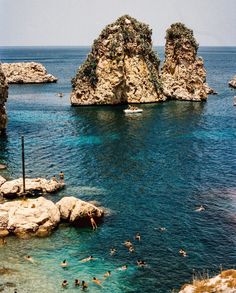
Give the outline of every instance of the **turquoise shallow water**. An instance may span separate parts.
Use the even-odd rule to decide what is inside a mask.
[[[34,85],[11,85],[7,108],[9,120],[6,137],[1,137],[0,148],[0,162],[8,164],[8,170],[0,173],[9,178],[14,178],[20,175],[21,168],[20,151],[20,135],[25,134],[27,162],[27,176],[51,176],[64,170],[66,178],[67,188],[58,194],[48,197],[55,201],[65,195],[72,195],[87,200],[96,200],[102,205],[110,209],[110,214],[95,233],[90,229],[78,229],[63,225],[48,238],[42,239],[20,240],[13,237],[9,238],[6,246],[0,248],[1,266],[13,268],[17,270],[14,274],[1,276],[0,283],[13,282],[20,292],[62,292],[60,285],[65,278],[69,281],[69,287],[65,292],[74,292],[79,290],[72,287],[74,278],[84,279],[89,282],[89,292],[168,292],[191,280],[193,268],[200,273],[207,269],[212,273],[218,272],[221,265],[225,268],[234,267],[236,259],[236,153],[236,124],[235,115],[236,107],[232,106],[235,92],[226,86],[228,81],[235,73],[236,48],[200,48],[200,54],[205,58],[209,84],[220,94],[216,96],[210,96],[206,103],[177,102],[173,101],[160,104],[142,105],[144,114],[130,117],[123,114],[124,106],[118,106],[71,108],[69,103],[70,81],[79,65],[84,59],[90,48],[2,48],[0,52],[1,60],[5,62],[32,60],[42,62],[47,68],[49,72],[59,77],[58,84]],[[122,246],[123,241],[134,236],[138,230],[142,236],[141,244],[135,244],[136,254],[129,254]],[[103,283],[104,288],[98,288],[90,282],[93,276],[101,278],[107,270],[112,270],[112,277]],[[148,262],[148,268],[140,269],[135,266],[135,261],[140,258]],[[92,254],[97,260],[87,264],[80,264],[79,260]],[[59,267],[59,263],[66,258],[70,264],[67,271]],[[201,204],[206,205],[207,209],[202,213],[198,213],[193,210]],[[29,253],[35,260],[34,264],[28,263],[22,258]],[[188,253],[188,258],[181,258],[178,253],[182,246]],[[117,247],[118,251],[116,256],[112,257],[108,254],[111,246]],[[127,263],[130,267],[124,272],[115,269]],[[167,231],[161,234],[157,228],[161,226],[167,227]],[[66,93],[62,99],[56,96],[57,92]],[[13,292],[14,288],[7,286],[4,292]],[[164,49],[157,47],[162,59]]]

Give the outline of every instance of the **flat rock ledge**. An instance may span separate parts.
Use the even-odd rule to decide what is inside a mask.
[[[32,236],[44,237],[50,235],[52,231],[56,228],[61,221],[67,221],[70,223],[80,226],[90,225],[90,219],[88,216],[89,211],[94,219],[98,220],[103,217],[104,213],[102,209],[98,208],[92,204],[73,197],[65,197],[55,204],[51,201],[46,199],[43,196],[36,199],[17,200],[0,204],[0,237],[5,237],[11,234],[15,234],[18,238],[28,238]]]
[[[235,88],[236,88],[236,74],[230,82],[229,80],[229,86]]]
[[[209,279],[199,280],[195,280],[194,279],[193,284],[188,284],[183,286],[179,292],[180,293],[192,293],[196,292],[200,293],[211,292],[234,293],[236,292],[236,270],[227,270],[225,271],[224,271],[220,274],[214,277]]]
[[[62,182],[58,182],[54,180],[49,180],[42,178],[37,178],[29,179],[31,178],[26,178],[25,182],[25,186],[26,194],[29,195],[33,195],[50,193],[54,193],[64,188],[65,184]],[[1,175],[0,178],[0,195],[6,198],[22,197],[23,193],[23,182],[22,178],[9,181],[6,181]]]
[[[13,84],[18,84],[45,83],[52,83],[57,81],[57,78],[50,74],[48,74],[46,69],[42,64],[34,62],[23,62],[21,63],[3,63],[2,65],[2,69],[5,75],[7,82]]]

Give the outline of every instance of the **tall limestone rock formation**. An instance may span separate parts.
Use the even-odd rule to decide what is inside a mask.
[[[126,103],[145,103],[161,101],[166,99],[162,94],[162,87],[159,75],[159,59],[152,49],[151,30],[148,26],[126,15],[121,17],[115,22],[107,26],[101,33],[97,40],[95,40],[92,49],[83,65],[79,68],[76,76],[72,81],[73,90],[71,96],[71,105],[115,104]]]
[[[202,101],[206,100],[209,93],[213,93],[213,90],[209,88],[206,82],[206,71],[204,68],[204,63],[202,58],[197,56],[198,45],[193,35],[193,31],[189,29],[182,23],[176,23],[171,25],[166,34],[165,59],[162,69],[163,94],[169,98],[180,100]]]
[[[6,128],[7,118],[5,107],[5,102],[7,101],[8,93],[8,86],[6,82],[6,79],[3,72],[0,63],[0,134],[2,133],[5,128]]]

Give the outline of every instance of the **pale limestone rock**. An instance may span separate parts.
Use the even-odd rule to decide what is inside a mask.
[[[230,82],[229,80],[229,86],[234,87],[232,88],[236,88],[236,74]]]
[[[7,117],[5,105],[6,102],[8,97],[8,87],[5,76],[2,70],[2,66],[0,63],[0,134],[5,130],[7,123]]]
[[[27,194],[44,193],[52,193],[57,191],[63,188],[64,187],[64,183],[55,181],[53,180],[49,180],[42,178],[36,178],[32,179],[26,178],[25,185],[25,189]],[[12,181],[7,181],[0,186],[0,195],[7,197],[22,196],[23,190],[23,182],[22,178],[18,178],[20,179],[10,180]]]
[[[19,201],[7,202],[3,204],[0,204],[0,231],[6,230],[9,232],[13,233],[19,237],[38,236],[46,236],[50,234],[53,229],[57,226],[60,220],[60,214],[58,209],[56,205],[52,202],[42,197],[35,199],[29,199],[25,201]]]
[[[2,64],[2,69],[6,77],[8,83],[49,83],[56,82],[57,78],[52,75],[47,73],[46,69],[42,64],[34,62],[24,62],[20,63],[6,63]]]
[[[192,293],[197,292],[201,293],[212,292],[231,293],[235,293],[236,291],[236,270],[226,270],[228,271],[224,271],[220,274],[215,277],[209,279],[201,280],[195,280],[194,279],[193,284],[188,284],[183,286],[179,293]]]
[[[94,205],[88,202],[86,202],[74,197],[64,197],[56,204],[59,209],[61,216],[62,219],[67,220],[72,223],[80,224],[81,221],[83,223],[89,220],[88,215],[88,213],[92,213],[90,214],[95,218],[99,219],[103,217],[104,215],[104,211],[100,208],[98,208]]]
[[[120,18],[114,23],[106,27],[102,32],[97,40],[95,40],[91,52],[84,63],[79,69],[76,76],[72,81],[73,87],[73,91],[71,95],[71,101],[72,105],[94,105],[133,103],[146,103],[163,101],[167,98],[162,95],[162,88],[158,70],[160,61],[152,49],[151,32],[148,26],[126,15]]]
[[[161,74],[163,86],[163,91],[164,95],[171,99],[194,101],[206,101],[208,93],[214,93],[214,91],[210,88],[206,82],[206,71],[204,67],[204,62],[202,58],[197,56],[198,43],[197,44],[192,31],[180,23],[170,25],[172,26],[167,30],[165,50],[165,60],[163,65]]]
[[[0,186],[2,186],[6,181],[6,179],[0,175]]]

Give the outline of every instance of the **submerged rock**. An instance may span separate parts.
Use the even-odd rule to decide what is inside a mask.
[[[182,23],[176,23],[171,25],[166,34],[165,59],[162,69],[163,94],[172,99],[196,101],[203,101],[207,99],[207,95],[214,92],[206,83],[206,71],[204,67],[204,62],[202,58],[197,56],[198,45],[193,35],[193,31],[189,29]]]
[[[33,178],[35,179],[26,178],[25,183],[25,190],[27,195],[33,195],[39,193],[53,193],[60,190],[60,189],[64,188],[65,184],[62,182],[58,182],[54,180],[49,180],[42,178]],[[23,182],[22,178],[18,178],[20,179],[10,180],[12,181],[7,181],[1,185],[0,186],[0,195],[7,198],[9,197],[13,197],[22,196],[23,194]],[[4,178],[3,178],[2,181],[0,177],[0,180],[2,183]]]
[[[30,199],[22,201],[17,201],[7,202],[3,204],[0,204],[0,230],[6,230],[11,233],[12,233],[21,238],[24,238],[30,236],[46,236],[50,234],[53,229],[57,226],[60,220],[60,214],[58,209],[54,203],[42,197],[35,199]]]
[[[235,88],[236,88],[236,74],[230,82],[229,80],[229,86]]]
[[[71,96],[71,105],[81,105],[135,103],[145,103],[162,101],[166,99],[162,94],[162,87],[159,75],[159,66],[160,62],[158,57],[152,49],[151,30],[148,25],[144,24],[129,16],[127,15],[121,17],[115,22],[107,26],[100,35],[94,42],[92,49],[83,65],[79,69],[76,76],[72,81],[73,90]]]
[[[7,117],[5,105],[6,102],[8,97],[8,87],[5,76],[2,70],[2,66],[0,63],[0,134],[5,130],[7,122]]]
[[[46,69],[42,64],[34,62],[24,62],[20,63],[6,63],[2,64],[2,68],[5,75],[8,83],[49,83],[56,82],[57,78],[52,75],[47,73]]]
[[[236,292],[236,291],[236,270],[228,270],[224,271],[215,277],[208,279],[199,280],[195,280],[194,279],[193,284],[188,284],[183,286],[179,293],[192,293],[196,292],[200,293],[211,292],[234,293]]]
[[[103,209],[97,207],[91,203],[83,201],[77,198],[73,197],[64,197],[56,204],[59,209],[61,217],[61,219],[66,220],[72,223],[83,226],[86,222],[89,223],[90,219],[89,220],[88,213],[90,213],[93,217],[95,219],[99,219],[103,217],[104,213]]]

